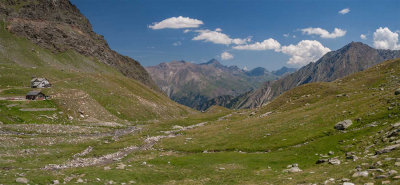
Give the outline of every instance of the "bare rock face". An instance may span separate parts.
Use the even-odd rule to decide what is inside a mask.
[[[352,125],[352,121],[350,120],[343,120],[345,121],[338,122],[334,127],[335,129],[340,130],[344,130],[350,126]]]
[[[67,0],[59,0],[55,1],[47,0],[27,1],[15,0],[0,1],[0,18],[6,22],[8,31],[19,36],[24,37],[36,44],[44,48],[50,49],[54,52],[63,52],[69,50],[73,50],[85,56],[94,58],[106,64],[114,67],[126,76],[134,79],[154,89],[159,90],[149,75],[140,63],[128,57],[121,55],[110,49],[107,43],[102,36],[93,32],[92,27],[87,18],[83,16],[77,8]]]

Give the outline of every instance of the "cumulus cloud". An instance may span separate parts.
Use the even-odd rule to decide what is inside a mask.
[[[392,32],[389,28],[385,27],[385,28],[380,27],[374,32],[373,37],[373,44],[375,48],[380,49],[390,49],[395,50],[400,49],[400,45],[398,43],[398,33],[394,32]]]
[[[229,60],[234,58],[234,56],[228,52],[223,52],[223,54],[222,52],[220,56],[222,60]]]
[[[214,31],[206,29],[204,30],[196,30],[195,32],[199,33],[198,34],[197,36],[192,39],[193,40],[202,40],[206,42],[211,42],[217,44],[223,44],[227,45],[234,44],[238,45],[240,44],[244,44],[251,41],[251,39],[249,38],[244,39],[236,38],[233,39],[231,38],[227,35],[218,31]]]
[[[318,35],[322,38],[335,38],[344,36],[346,33],[346,31],[338,28],[335,28],[333,32],[331,33],[330,34],[327,30],[320,28],[314,28],[311,27],[302,29],[301,30],[303,34],[312,35]]]
[[[220,28],[216,28],[215,31],[220,32],[223,30]]]
[[[283,53],[287,54],[291,56],[288,62],[288,64],[301,66],[301,65],[305,65],[311,62],[313,62],[317,60],[322,56],[328,52],[331,51],[329,48],[325,47],[319,42],[315,40],[302,40],[296,45],[282,46],[280,50]]]
[[[367,38],[368,37],[364,34],[361,34],[360,37],[362,40],[366,40]]]
[[[343,15],[349,13],[350,11],[350,9],[349,8],[345,8],[345,9],[340,10],[338,13]]]
[[[191,32],[191,30],[190,29],[186,29],[182,32],[185,33]]]
[[[188,28],[196,28],[203,24],[203,23],[201,20],[189,18],[190,17],[184,17],[180,16],[178,17],[174,17],[168,18],[160,22],[156,22],[149,26],[149,28],[156,30],[157,29],[164,29],[169,28],[173,29]]]
[[[278,51],[280,47],[281,46],[279,42],[271,38],[270,38],[260,42],[256,42],[252,44],[250,44],[234,46],[233,49],[240,50],[273,50]]]

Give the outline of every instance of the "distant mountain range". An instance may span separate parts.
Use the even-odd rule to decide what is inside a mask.
[[[233,108],[252,108],[261,106],[288,90],[301,85],[313,82],[329,82],[346,76],[353,73],[365,70],[374,65],[390,59],[400,58],[400,50],[385,50],[375,49],[367,45],[360,42],[353,42],[338,50],[327,53],[321,58],[318,61],[310,63],[297,71],[277,80],[265,82],[260,88],[250,91],[231,99],[224,98],[224,100],[229,102],[215,101],[217,105],[221,105]]]
[[[297,70],[293,68],[284,68],[271,72],[261,67],[259,67],[249,71],[242,70],[236,66],[225,66],[216,60],[213,59],[208,62],[200,64],[196,64],[183,61],[177,61],[162,63],[156,66],[146,67],[146,69],[159,87],[172,99],[177,102],[199,110],[205,110],[214,103],[209,103],[209,101],[221,96],[227,97],[227,99],[231,99],[241,94],[257,88],[266,81],[278,79],[281,76]]]

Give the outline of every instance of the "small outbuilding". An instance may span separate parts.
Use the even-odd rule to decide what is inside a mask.
[[[39,78],[33,77],[30,82],[31,88],[46,88],[51,87],[51,85],[49,81],[45,78]]]
[[[43,100],[47,99],[47,96],[46,95],[39,91],[31,91],[27,93],[26,98],[28,100]]]

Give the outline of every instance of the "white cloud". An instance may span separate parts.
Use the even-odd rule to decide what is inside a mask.
[[[196,28],[203,24],[203,23],[201,20],[189,18],[190,17],[184,17],[180,16],[178,17],[174,17],[168,18],[160,22],[153,23],[153,25],[147,26],[150,28],[155,30],[158,29],[164,29],[169,28],[173,29],[186,28]]]
[[[211,42],[217,44],[226,44],[224,45],[234,44],[238,45],[240,44],[244,44],[251,41],[251,39],[249,38],[243,39],[237,38],[233,39],[231,38],[227,35],[218,31],[212,31],[207,29],[205,30],[198,30],[194,31],[199,33],[199,34],[191,40],[202,40],[206,42]]]
[[[179,46],[183,44],[179,41],[175,42],[171,45],[175,46]]]
[[[234,58],[234,56],[228,52],[223,52],[220,56],[222,60],[229,60]]]
[[[374,32],[373,37],[373,44],[375,48],[380,49],[390,49],[395,50],[400,49],[400,45],[398,43],[398,33],[392,32],[389,28],[385,27],[385,28],[380,27]]]
[[[281,50],[280,51],[291,56],[288,62],[288,64],[301,66],[301,65],[305,65],[311,62],[313,62],[317,60],[322,56],[328,52],[331,51],[329,48],[325,47],[319,42],[315,40],[302,40],[296,45],[282,46]]]
[[[345,8],[345,9],[340,10],[338,13],[343,15],[349,13],[350,11],[350,9],[349,8]]]
[[[271,38],[267,39],[262,42],[257,42],[252,44],[248,44],[244,45],[234,46],[233,49],[240,50],[273,50],[278,51],[280,47],[281,46],[279,42]]]
[[[362,40],[366,40],[367,38],[368,37],[364,34],[361,34],[360,37]]]
[[[320,28],[314,28],[311,27],[302,29],[301,30],[303,34],[312,35],[318,35],[322,38],[335,38],[344,36],[346,33],[346,31],[338,28],[335,28],[333,32],[331,33],[330,34],[327,30]]]
[[[289,38],[290,34],[283,34],[283,36],[287,38],[288,36]]]
[[[186,29],[182,32],[185,33],[191,32],[191,30],[190,29]]]
[[[220,28],[216,28],[215,31],[220,32],[223,30]]]

